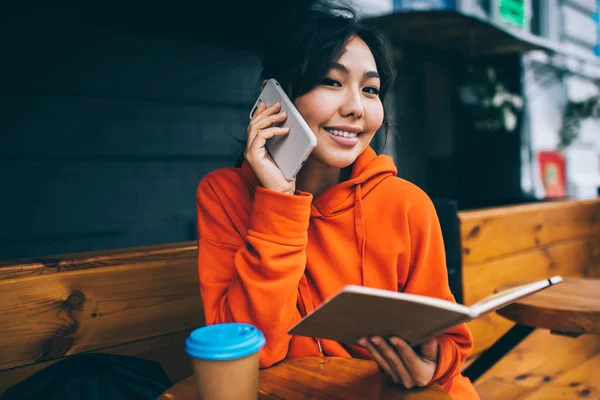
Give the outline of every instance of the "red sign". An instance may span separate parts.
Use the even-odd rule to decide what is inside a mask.
[[[566,178],[565,159],[558,151],[540,151],[538,154],[538,158],[542,181],[544,185],[546,198],[558,198],[566,196]]]

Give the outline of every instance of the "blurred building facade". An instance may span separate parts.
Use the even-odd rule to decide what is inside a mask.
[[[513,157],[517,155],[518,170],[508,182],[495,187],[484,184],[485,175],[474,175],[465,185],[473,187],[479,182],[489,193],[488,197],[503,198],[502,193],[511,192],[505,201],[536,200],[554,196],[577,198],[597,197],[600,184],[600,104],[598,100],[600,84],[600,69],[598,12],[600,8],[599,0],[354,0],[355,4],[369,16],[401,12],[431,12],[431,28],[436,29],[437,10],[451,10],[486,21],[510,33],[525,33],[523,40],[540,46],[541,50],[515,50],[513,54],[518,54],[520,83],[518,88],[524,104],[518,139],[512,147],[504,148],[505,154],[497,160],[508,169],[515,168]],[[456,90],[460,82],[450,82],[457,77],[455,63],[439,62],[426,62],[424,77],[426,94],[424,100],[429,117],[439,115],[438,122],[429,121],[429,151],[427,155],[429,159],[457,157],[456,145],[461,138],[459,114],[453,114],[452,95],[448,91]],[[545,157],[558,161],[558,168],[565,168],[564,194],[548,192],[548,174]],[[572,118],[566,110],[574,109],[584,101],[595,102],[595,109],[577,118],[576,127],[569,129]],[[482,142],[479,151],[487,154],[502,150],[489,147]],[[500,176],[487,167],[491,180]],[[479,203],[466,201],[476,206],[487,206],[486,200]],[[466,48],[473,44],[467,40],[463,43]],[[439,96],[449,101],[440,103]],[[498,59],[488,61],[492,64],[497,63]],[[507,135],[506,142],[514,139]],[[472,29],[465,24],[465,30]],[[498,164],[495,169],[504,168]],[[479,159],[471,165],[477,165]]]

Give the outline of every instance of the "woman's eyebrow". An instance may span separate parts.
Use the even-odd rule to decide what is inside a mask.
[[[349,70],[343,65],[337,62],[332,62],[330,66],[331,69],[334,69],[339,71],[345,74],[349,74]]]
[[[349,71],[347,67],[337,62],[332,62],[330,66],[331,69],[334,69],[339,71],[345,74],[349,74]],[[364,78],[373,78],[380,79],[380,76],[377,71],[369,71],[364,74]]]

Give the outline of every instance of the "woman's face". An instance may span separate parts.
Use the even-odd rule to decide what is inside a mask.
[[[361,153],[367,148],[375,133],[382,126],[384,115],[383,105],[379,96],[380,83],[375,60],[367,44],[361,39],[354,36],[347,43],[343,55],[335,62],[323,81],[310,91],[296,99],[295,105],[317,137],[317,145],[310,157],[332,167],[344,168],[352,164]]]

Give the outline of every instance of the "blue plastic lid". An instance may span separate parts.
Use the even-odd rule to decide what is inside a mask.
[[[210,360],[230,360],[242,358],[250,355],[258,351],[265,345],[266,341],[262,332],[254,326],[250,324],[240,323],[222,323],[198,328],[191,332],[185,343],[185,349],[187,354],[195,358]]]

